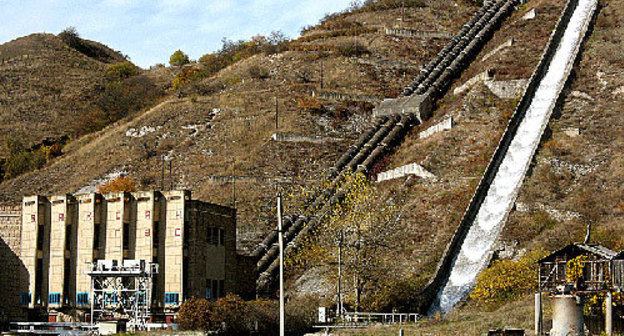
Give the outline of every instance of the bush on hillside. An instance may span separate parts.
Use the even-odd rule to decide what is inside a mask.
[[[519,298],[533,291],[537,288],[537,272],[538,268],[536,262],[545,255],[543,251],[534,251],[516,260],[495,260],[490,267],[484,271],[478,276],[477,283],[470,297],[478,302],[478,303],[492,308],[498,306],[502,303]]]
[[[362,43],[354,42],[352,41],[339,46],[338,51],[342,56],[347,57],[359,57],[361,56],[370,54],[370,52],[367,47],[361,44]]]
[[[248,70],[251,77],[255,79],[265,79],[270,77],[270,75],[269,70],[265,68],[258,65],[252,65]]]
[[[222,41],[222,46],[220,50],[214,53],[204,55],[198,59],[201,66],[202,77],[209,77],[215,74],[219,71],[233,64],[242,60],[261,53],[270,54],[275,54],[287,50],[290,41],[281,31],[276,31],[267,36],[258,35],[247,41],[243,40],[233,41],[224,38]]]
[[[176,50],[170,57],[169,63],[173,66],[182,66],[186,64],[190,63],[190,61],[189,56],[180,50]]]
[[[146,77],[141,75],[137,75],[120,81],[107,81],[96,86],[93,93],[94,97],[91,99],[92,105],[89,113],[73,120],[71,126],[73,135],[77,137],[100,130],[106,126],[127,116],[131,115],[152,104],[164,94],[163,90],[159,88]]]
[[[107,67],[105,71],[105,76],[107,80],[112,81],[121,81],[123,80],[139,74],[139,68],[131,62],[127,61],[128,62],[123,62],[112,64]]]
[[[54,144],[47,146],[42,146],[29,149],[24,146],[19,140],[13,139],[8,139],[6,145],[8,156],[2,161],[0,180],[4,179],[13,178],[27,172],[42,168],[49,161],[58,156],[62,155],[62,144]]]
[[[134,192],[137,190],[136,183],[133,179],[126,176],[120,176],[103,184],[97,187],[99,193],[103,193],[120,192],[122,191],[127,192]]]
[[[326,113],[327,109],[319,100],[314,97],[305,97],[301,98],[298,98],[298,106],[301,110],[315,114],[321,114]]]
[[[191,82],[201,75],[200,70],[196,67],[187,67],[181,70],[174,79],[172,83],[172,87],[174,90],[178,90],[186,86]]]
[[[81,46],[82,41],[76,28],[72,26],[70,26],[63,30],[58,36],[69,46],[73,48],[76,48]]]
[[[112,52],[101,45],[97,43],[82,39],[79,34],[75,27],[68,27],[58,34],[58,37],[62,39],[68,46],[81,53],[88,57],[96,59],[103,62],[109,62],[117,57],[111,54]]]

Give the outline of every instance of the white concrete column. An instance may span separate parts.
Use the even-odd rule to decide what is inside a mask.
[[[584,329],[583,306],[581,302],[577,301],[577,297],[563,294],[555,296],[553,303],[553,326],[550,332],[550,336],[584,336]]]
[[[606,301],[605,306],[606,304],[605,323],[605,330],[606,334],[610,336],[613,334],[612,325],[612,310],[613,306],[612,301],[612,293],[608,292],[606,297]]]
[[[541,292],[536,292],[535,295],[535,335],[541,335],[542,333],[542,320],[543,316],[542,303],[542,296]]]

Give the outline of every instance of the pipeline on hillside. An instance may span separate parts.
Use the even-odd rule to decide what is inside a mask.
[[[440,311],[446,313],[472,289],[481,270],[490,262],[492,245],[498,238],[508,214],[512,207],[541,138],[577,58],[582,43],[597,8],[597,0],[569,0],[563,15],[552,34],[548,45],[524,95],[509,124],[478,188],[443,259],[431,287],[439,289],[429,309],[430,314]],[[437,279],[439,286],[435,286]]]
[[[331,187],[309,199],[305,209],[311,216],[296,216],[285,218],[285,229],[286,254],[320,221],[334,203],[338,201],[336,194],[346,172],[356,172],[367,173],[375,162],[399,142],[418,120],[412,113],[378,118],[372,126],[362,134],[356,143],[347,150],[330,170]],[[423,94],[435,99],[445,92],[453,78],[461,73],[513,8],[518,0],[489,0],[474,14],[470,20],[439,54],[423,68],[421,72],[401,95]],[[276,245],[277,235],[272,231],[254,251],[252,255],[258,258],[257,269],[259,276],[257,283],[257,292],[261,295],[270,295],[275,284],[275,276],[279,266],[278,249]]]

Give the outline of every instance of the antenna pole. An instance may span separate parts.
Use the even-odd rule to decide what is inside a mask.
[[[275,97],[275,129],[277,133],[279,130],[279,110],[278,99],[279,98]]]
[[[169,161],[169,172],[170,186],[170,190],[173,190],[174,183],[172,177],[172,161],[173,160]]]
[[[279,287],[280,323],[279,328],[280,336],[285,336],[285,313],[284,290],[284,256],[283,237],[282,214],[282,210],[281,193],[278,193],[277,198],[278,239],[280,254],[279,283]]]
[[[164,186],[165,172],[165,159],[166,158],[162,157],[161,164],[161,184],[160,189],[163,190],[164,190]]]

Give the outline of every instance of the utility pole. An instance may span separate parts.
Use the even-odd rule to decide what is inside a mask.
[[[174,160],[172,160],[170,161],[169,162],[169,173],[170,185],[170,189],[168,190],[173,190],[174,184],[172,176],[172,162]]]
[[[338,285],[337,292],[338,290],[337,305],[337,315],[341,320],[343,316],[343,307],[341,289],[341,276],[342,256],[342,252],[343,234],[341,230],[338,245]]]
[[[278,102],[278,98],[276,96],[275,98],[275,126],[276,134],[279,130],[279,120],[278,116],[279,116]]]
[[[324,74],[323,71],[324,71],[323,66],[323,57],[321,57],[320,62],[320,89],[322,90],[324,88],[323,79]],[[322,52],[321,53],[322,55]]]
[[[282,210],[281,193],[278,193],[277,198],[278,239],[280,257],[279,280],[279,306],[280,304],[279,313],[280,314],[279,321],[279,336],[285,336],[285,312],[284,289],[284,256],[283,237],[282,214]]]
[[[163,190],[164,190],[164,186],[165,172],[165,159],[163,156],[161,159],[161,182],[160,189]]]

